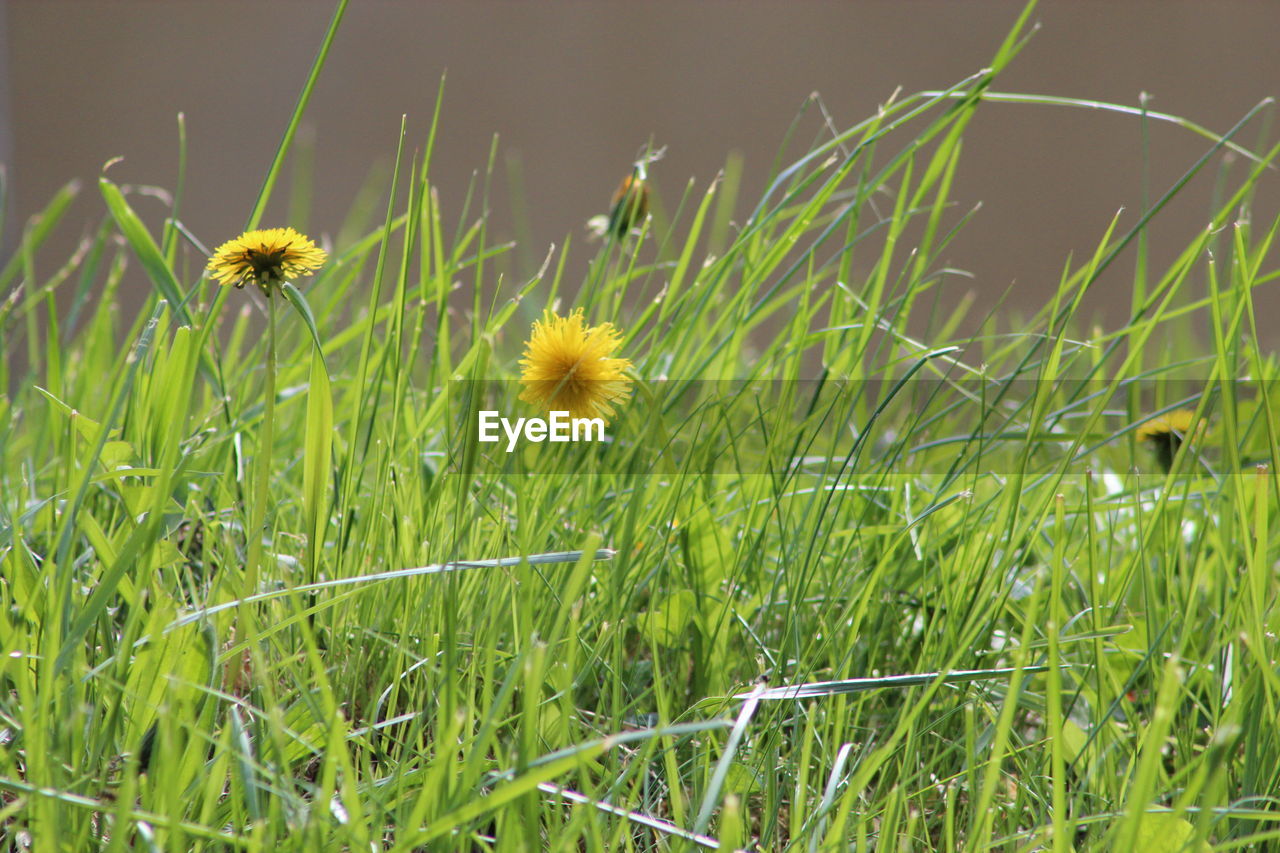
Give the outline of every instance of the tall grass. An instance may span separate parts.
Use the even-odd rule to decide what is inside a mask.
[[[848,130],[784,146],[761,199],[739,198],[742,163],[669,203],[631,235],[559,250],[525,281],[497,275],[513,256],[472,208],[449,214],[431,191],[439,109],[427,140],[401,140],[380,226],[358,208],[335,235],[331,263],[278,310],[274,429],[264,431],[268,357],[261,298],[216,286],[198,272],[219,235],[192,235],[176,211],[157,238],[104,173],[104,222],[69,260],[34,262],[76,190],[68,186],[27,226],[19,253],[3,265],[4,384],[16,392],[0,400],[0,827],[11,850],[577,849],[1234,850],[1280,845],[1280,678],[1277,671],[1277,360],[1262,348],[1252,293],[1280,279],[1272,250],[1279,222],[1251,208],[1255,188],[1274,179],[1277,149],[1254,150],[1239,138],[1265,103],[1224,135],[1137,108],[1134,121],[1169,122],[1206,138],[1204,154],[1140,215],[1103,224],[1092,256],[1067,263],[1056,291],[1037,315],[1018,323],[998,309],[973,324],[940,293],[954,276],[941,262],[968,215],[950,195],[968,122],[988,99],[1123,111],[1124,107],[996,92],[993,82],[1026,42],[1029,6],[986,68],[946,89],[896,99]],[[475,441],[480,408],[528,416],[514,380],[530,321],[555,303],[622,327],[638,386],[603,444],[506,448]],[[1218,166],[1224,191],[1202,232],[1166,264],[1148,254],[1144,234],[1193,175]],[[1163,471],[1138,432],[1148,419],[1184,407],[1199,421]],[[1085,327],[1078,308],[1092,286],[1133,287],[1132,317],[1118,328]],[[258,226],[344,8],[340,6],[247,225]],[[271,458],[264,529],[254,526],[254,463]],[[146,284],[151,293],[137,317],[120,317],[118,292]],[[594,252],[585,282],[566,279],[567,254]]]

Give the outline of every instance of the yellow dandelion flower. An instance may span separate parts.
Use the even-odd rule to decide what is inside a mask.
[[[304,235],[290,227],[249,231],[217,248],[208,263],[207,268],[219,283],[225,285],[232,284],[241,289],[246,283],[255,283],[269,296],[273,287],[314,272],[325,263],[328,255]]]
[[[1160,465],[1167,473],[1172,467],[1173,459],[1184,440],[1191,440],[1195,412],[1188,409],[1180,409],[1152,418],[1141,425],[1135,433],[1138,439],[1149,443],[1155,452]],[[1201,422],[1194,431],[1202,434],[1205,423]]]
[[[1194,411],[1187,409],[1179,409],[1149,420],[1137,429],[1137,439],[1149,441],[1164,440],[1164,437],[1174,434],[1186,436],[1191,428],[1194,416]]]
[[[523,391],[518,399],[539,405],[548,411],[567,411],[572,418],[597,417],[608,419],[613,413],[612,404],[622,402],[629,396],[631,380],[623,372],[632,365],[628,359],[611,357],[621,341],[619,333],[610,322],[594,327],[586,326],[582,311],[578,309],[565,318],[548,311],[542,321],[535,322],[521,362]]]

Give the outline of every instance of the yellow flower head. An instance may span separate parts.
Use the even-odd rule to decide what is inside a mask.
[[[1172,435],[1176,437],[1186,437],[1191,429],[1194,416],[1194,411],[1187,409],[1179,409],[1151,419],[1138,428],[1136,435],[1139,440],[1152,441],[1161,441]]]
[[[220,246],[209,260],[207,268],[219,283],[225,285],[232,284],[241,289],[246,283],[255,283],[269,296],[272,287],[313,272],[325,263],[327,254],[306,237],[291,227],[249,231]]]
[[[1136,435],[1139,440],[1146,441],[1153,449],[1161,468],[1167,472],[1172,468],[1175,455],[1185,439],[1189,442],[1197,437],[1192,435],[1193,429],[1194,411],[1187,409],[1179,409],[1151,419],[1138,428]],[[1205,431],[1205,424],[1202,420],[1198,425],[1194,425],[1194,432],[1202,437]]]
[[[631,380],[623,372],[632,365],[628,359],[610,357],[621,341],[618,331],[609,322],[593,327],[586,327],[582,311],[578,309],[565,318],[548,311],[542,321],[535,321],[521,364],[523,368],[521,380],[526,389],[518,397],[523,401],[539,405],[548,411],[567,411],[572,418],[595,417],[607,419],[613,414],[612,404],[622,402],[629,396]]]

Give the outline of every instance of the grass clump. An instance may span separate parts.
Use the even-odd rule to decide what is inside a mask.
[[[985,101],[1046,101],[992,89],[1023,42],[1029,7],[987,68],[947,89],[891,100],[875,116],[804,147],[788,144],[760,200],[738,198],[738,166],[662,215],[651,157],[622,227],[616,210],[580,287],[565,279],[567,246],[518,284],[495,271],[513,265],[483,219],[451,228],[430,187],[434,125],[417,158],[398,150],[383,223],[333,242],[313,282],[235,291],[201,274],[212,246],[173,214],[153,237],[108,176],[99,182],[108,217],[80,251],[43,277],[32,260],[63,217],[71,189],[53,199],[2,273],[6,395],[0,405],[0,825],[12,849],[629,849],[1258,850],[1280,838],[1276,589],[1277,360],[1262,348],[1252,294],[1280,278],[1271,251],[1279,223],[1251,207],[1255,187],[1272,177],[1277,149],[1251,151],[1236,139],[1254,113],[1222,137],[1155,113],[1207,138],[1204,156],[1135,221],[1106,224],[1092,256],[1070,264],[1042,310],[1018,325],[996,310],[966,333],[961,311],[942,310],[947,245],[968,217],[949,196],[967,123]],[[611,384],[609,440],[592,444],[480,443],[477,413],[537,414],[517,379],[535,321],[577,316],[575,355],[556,375]],[[1142,239],[1168,201],[1227,148],[1239,155],[1205,229],[1160,271]],[[1081,298],[1100,282],[1132,288],[1131,318],[1115,329],[1085,324]],[[342,12],[341,5],[246,229],[256,230]],[[152,287],[137,318],[120,318],[114,297],[125,283]],[[563,348],[541,341],[525,359],[550,364]],[[23,348],[28,367],[11,375],[9,357]]]

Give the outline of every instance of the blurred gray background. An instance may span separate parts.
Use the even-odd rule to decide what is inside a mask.
[[[541,2],[353,0],[316,91],[306,125],[313,137],[316,184],[309,233],[335,232],[373,163],[393,157],[401,113],[409,114],[409,150],[424,143],[439,80],[447,69],[442,126],[432,172],[452,224],[474,171],[483,170],[493,134],[500,145],[495,211],[498,238],[514,235],[506,192],[507,156],[521,164],[532,239],[526,255],[538,259],[572,232],[580,257],[586,218],[604,212],[616,183],[648,138],[669,150],[651,174],[670,206],[691,176],[702,190],[733,150],[745,157],[744,203],[754,201],[787,127],[811,92],[817,91],[842,129],[868,115],[893,92],[946,87],[985,65],[1023,6],[1018,2],[749,0]],[[242,0],[11,0],[0,7],[0,150],[11,184],[5,247],[11,252],[21,224],[71,177],[86,181],[65,231],[69,241],[96,222],[103,208],[92,181],[108,158],[125,158],[110,173],[119,182],[173,186],[177,169],[176,113],[186,113],[190,162],[182,218],[210,246],[236,234],[246,218],[332,12],[333,3]],[[977,314],[1011,288],[1010,303],[1032,311],[1055,285],[1069,252],[1083,260],[1120,207],[1131,225],[1142,202],[1141,124],[1131,117],[1053,107],[988,104],[971,125],[952,198],[965,208],[982,201],[982,209],[946,254],[949,265],[971,271],[974,279],[949,285],[978,293]],[[1280,94],[1280,3],[1194,0],[1048,0],[1033,13],[1041,28],[996,89],[1135,103],[1147,91],[1151,108],[1183,115],[1221,133],[1266,96]],[[1158,270],[1208,219],[1213,173],[1198,179],[1155,228],[1152,248]],[[1177,127],[1155,123],[1150,130],[1150,186],[1158,197],[1209,145]],[[1117,286],[1100,293],[1091,309],[1110,322],[1122,321],[1129,294]],[[1259,214],[1274,215],[1280,173],[1267,176]],[[1268,137],[1261,122],[1240,138],[1249,145]],[[56,243],[37,263],[48,272],[59,261]],[[1130,255],[1116,281],[1125,284],[1134,263]]]

